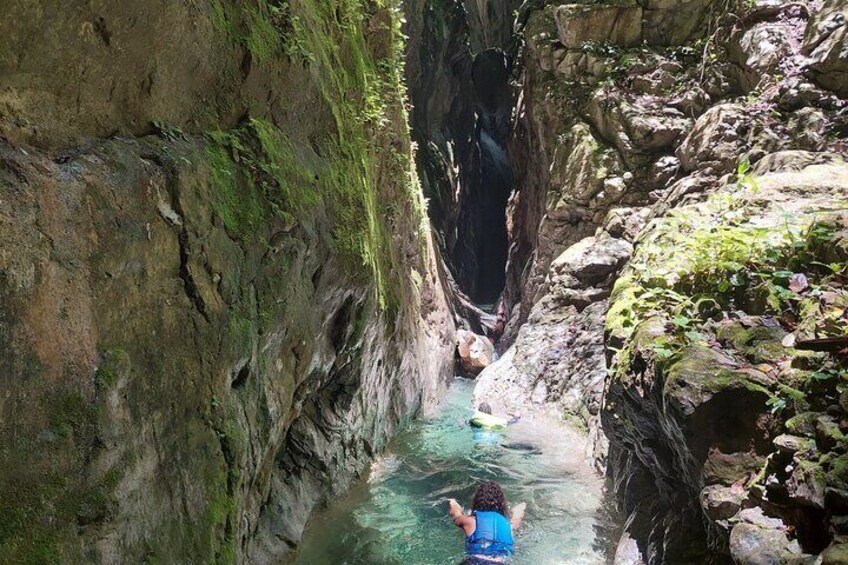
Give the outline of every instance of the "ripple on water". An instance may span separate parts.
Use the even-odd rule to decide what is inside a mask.
[[[526,417],[503,433],[473,431],[466,423],[471,414],[473,382],[458,378],[452,385],[444,403],[431,418],[419,421],[393,441],[386,454],[375,462],[367,479],[356,484],[349,494],[310,522],[295,564],[441,565],[458,563],[462,558],[462,536],[446,515],[446,498],[456,498],[466,507],[480,480],[492,479],[501,482],[511,503],[528,502],[526,522],[515,538],[517,551],[511,563],[542,565],[585,565],[605,562],[595,547],[600,501],[601,483],[584,463],[581,438],[551,419]]]

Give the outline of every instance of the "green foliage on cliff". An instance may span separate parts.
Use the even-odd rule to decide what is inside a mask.
[[[399,306],[406,282],[391,273],[397,270],[391,244],[391,226],[414,218],[418,238],[425,234],[425,210],[411,158],[411,148],[408,141],[403,79],[404,44],[399,7],[380,1],[339,0],[335,2],[305,0],[295,3],[258,4],[246,9],[237,9],[222,0],[215,0],[215,24],[262,61],[280,49],[309,54],[299,58],[311,71],[335,127],[319,143],[320,157],[302,146],[302,142],[270,122],[255,118],[235,130],[211,133],[207,153],[217,191],[214,207],[230,233],[242,238],[266,237],[260,227],[273,217],[290,227],[298,223],[312,229],[313,213],[319,206],[329,209],[332,223],[331,242],[353,276],[369,275],[375,282],[380,306],[394,312]],[[268,23],[277,33],[268,32]]]

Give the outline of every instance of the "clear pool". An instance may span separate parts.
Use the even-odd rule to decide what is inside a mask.
[[[455,564],[463,559],[462,535],[447,516],[447,498],[455,497],[467,508],[477,483],[487,478],[501,482],[512,505],[524,500],[528,505],[525,523],[516,536],[516,553],[510,563],[539,565],[590,564],[606,562],[598,538],[601,522],[601,483],[584,461],[583,438],[551,419],[528,416],[501,433],[475,431],[466,424],[472,412],[473,380],[455,379],[443,403],[430,418],[421,419],[394,440],[384,456],[374,463],[369,475],[352,488],[351,493],[311,520],[294,563],[301,565],[398,565],[403,564],[426,565]]]

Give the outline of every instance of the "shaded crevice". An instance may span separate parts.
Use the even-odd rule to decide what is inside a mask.
[[[474,132],[478,157],[477,182],[472,183],[460,197],[457,236],[461,243],[460,252],[452,257],[460,285],[476,303],[493,303],[504,288],[508,246],[506,226],[506,205],[513,188],[513,168],[507,145],[511,125],[512,95],[509,85],[511,62],[501,49],[488,49],[477,54],[473,59],[472,74],[476,123]]]
[[[408,24],[410,57],[406,63],[407,79],[413,104],[412,135],[418,146],[417,163],[423,191],[429,202],[429,214],[443,256],[457,288],[449,290],[459,318],[459,290],[476,303],[491,303],[497,300],[505,285],[507,255],[506,204],[513,187],[513,168],[507,147],[510,136],[513,94],[510,84],[512,62],[503,49],[511,48],[513,11],[520,3],[510,0],[446,3],[433,0],[406,0],[406,10],[410,19]]]

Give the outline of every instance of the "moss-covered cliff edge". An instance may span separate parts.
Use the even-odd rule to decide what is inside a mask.
[[[609,478],[608,491],[626,526],[615,563],[748,563],[815,562],[825,550],[824,563],[845,562],[846,518],[842,457],[848,425],[843,404],[845,327],[844,296],[846,257],[838,251],[844,232],[846,125],[846,3],[842,0],[820,2],[578,1],[525,2],[516,21],[522,42],[510,149],[517,177],[508,207],[510,251],[502,305],[508,320],[500,345],[504,355],[480,374],[476,396],[508,408],[551,411],[588,432],[587,453]],[[831,338],[831,352],[808,353],[791,345],[813,338]]]
[[[292,550],[313,507],[345,489],[396,429],[436,396],[450,369],[452,326],[443,296],[411,153],[404,98],[400,15],[393,4],[378,2],[235,2],[217,0],[182,4],[150,2],[101,9],[50,2],[12,2],[1,27],[12,40],[0,48],[0,242],[0,412],[4,424],[0,436],[0,554],[14,562],[197,562],[268,561]]]

